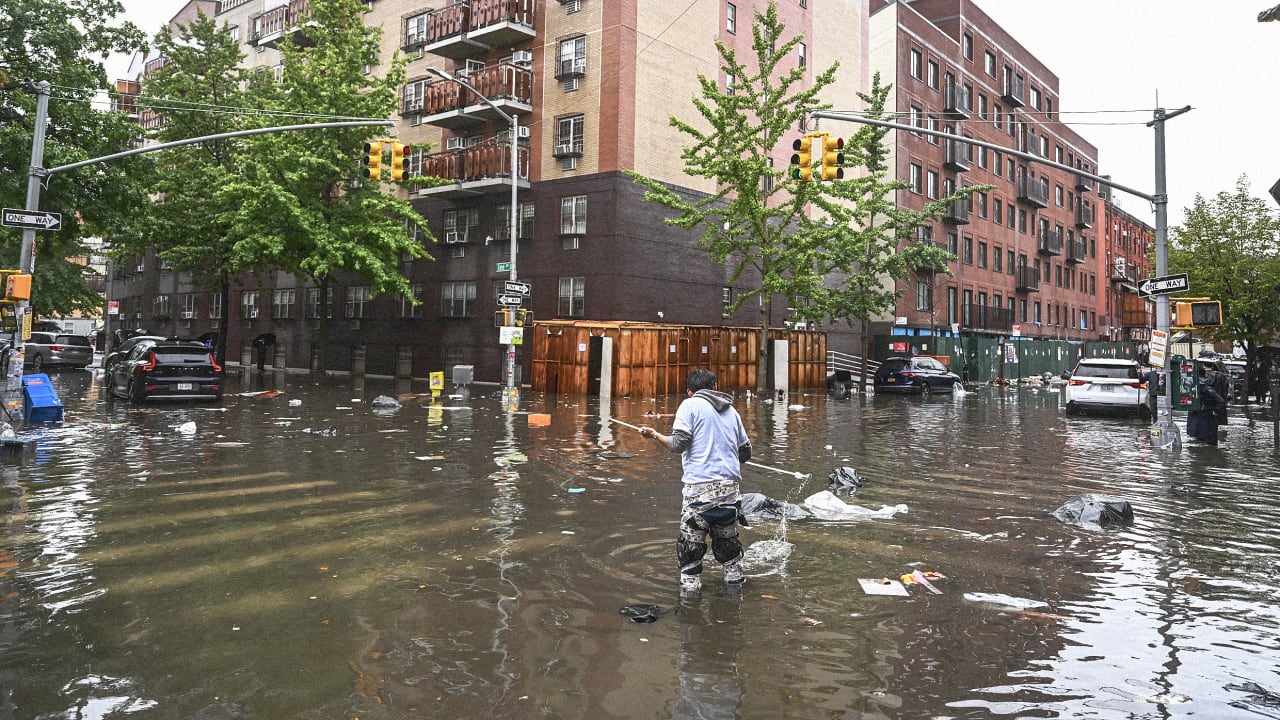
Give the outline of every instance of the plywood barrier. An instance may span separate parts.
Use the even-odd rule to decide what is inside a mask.
[[[530,383],[533,390],[585,395],[598,393],[599,368],[592,370],[593,347],[598,348],[602,337],[613,340],[612,395],[643,397],[684,393],[685,378],[693,368],[707,368],[717,373],[721,389],[756,388],[756,363],[759,352],[757,328],[746,327],[675,325],[629,322],[540,320],[531,330],[533,356]],[[789,384],[792,390],[826,387],[826,335],[820,331],[770,330],[770,340],[786,338],[790,346]]]

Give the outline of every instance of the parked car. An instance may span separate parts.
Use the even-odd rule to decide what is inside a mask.
[[[1091,412],[1104,412],[1134,414],[1147,419],[1151,413],[1148,403],[1148,389],[1140,364],[1133,360],[1121,359],[1087,358],[1081,359],[1071,374],[1065,388],[1066,413],[1070,415]]]
[[[33,332],[25,342],[24,365],[24,372],[39,373],[49,367],[68,366],[83,368],[92,365],[94,352],[91,341],[87,336],[41,332]]]
[[[196,341],[139,340],[125,357],[116,362],[106,376],[108,391],[112,396],[128,398],[130,402],[141,403],[150,400],[197,400],[220,401],[223,393],[222,368],[217,364],[208,348]]]
[[[874,375],[873,384],[875,392],[901,392],[927,394],[936,391],[951,392],[960,381],[959,377],[935,358],[926,356],[914,357],[891,357],[884,360]]]
[[[103,358],[102,366],[108,377],[113,366],[128,355],[131,350],[139,343],[145,341],[156,341],[169,339],[163,336],[145,335],[136,335],[125,340],[116,348]]]
[[[1247,364],[1244,360],[1224,359],[1223,364],[1230,380],[1229,385],[1231,395],[1230,400],[1234,402],[1242,402],[1246,400],[1248,395]]]

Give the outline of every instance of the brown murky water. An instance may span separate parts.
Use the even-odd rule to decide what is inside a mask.
[[[506,415],[491,388],[430,404],[426,386],[388,381],[247,375],[235,390],[284,392],[228,397],[222,406],[135,407],[106,400],[90,372],[67,372],[53,377],[67,410],[62,425],[27,429],[38,445],[29,462],[0,469],[0,718],[707,718],[1280,717],[1279,511],[1274,490],[1280,477],[1269,424],[1250,427],[1237,412],[1226,446],[1162,453],[1145,447],[1138,420],[1065,418],[1049,390],[978,391],[956,398],[879,397],[849,402],[798,394],[779,404],[738,399],[759,462],[812,478],[751,469],[744,489],[796,502],[825,489],[833,467],[854,465],[867,481],[851,502],[870,509],[906,505],[892,517],[855,521],[757,522],[743,533],[754,563],[745,589],[729,590],[712,562],[700,597],[679,599],[673,566],[679,460],[607,420],[588,401],[525,394],[520,414]],[[1068,498],[1089,491],[1130,499],[1137,522],[1120,530],[1092,531],[1060,523],[1048,514]],[[617,420],[668,427],[678,398],[623,398],[608,409]],[[916,583],[902,596],[867,595],[858,579],[895,578],[916,570],[937,572],[936,594]],[[384,413],[370,407],[377,395],[402,396],[403,408]],[[653,622],[632,622],[625,606],[639,606]],[[527,412],[550,414],[549,426],[531,426]]]

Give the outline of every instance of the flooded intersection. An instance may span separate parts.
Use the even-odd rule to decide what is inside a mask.
[[[0,718],[794,717],[1280,717],[1278,664],[1276,459],[1268,426],[1233,417],[1227,445],[1162,454],[1143,445],[1138,420],[1064,417],[1054,390],[979,390],[957,398],[877,397],[841,402],[819,395],[793,395],[784,405],[737,400],[760,463],[811,477],[751,469],[743,488],[797,504],[824,489],[834,467],[856,466],[867,484],[848,501],[870,509],[906,505],[906,511],[881,520],[756,522],[742,534],[758,561],[741,591],[723,586],[712,562],[700,597],[680,599],[673,566],[679,462],[581,399],[525,394],[520,415],[505,414],[490,388],[432,403],[418,383],[251,374],[224,405],[137,408],[106,400],[89,372],[54,376],[67,410],[64,424],[40,430],[34,459],[4,469],[0,513]],[[1128,498],[1137,518],[1131,527],[1100,532],[1062,524],[1048,514],[1071,496],[1092,491]],[[606,414],[624,422],[668,427],[678,398],[622,398]],[[904,596],[867,595],[859,580],[895,579],[916,571],[937,573],[936,594],[915,582]],[[399,410],[373,409],[377,396],[400,397]],[[549,425],[530,424],[527,412],[550,415]]]

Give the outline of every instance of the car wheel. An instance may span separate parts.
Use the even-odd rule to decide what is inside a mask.
[[[923,396],[927,396],[931,394],[931,389],[930,385],[927,381],[922,383],[921,388],[921,392]]]
[[[1074,403],[1068,402],[1066,405],[1065,410],[1067,415],[1073,415],[1077,414],[1077,409]]]
[[[31,372],[38,373],[43,372],[45,365],[45,361],[43,355],[37,352],[32,358],[31,363],[30,361]]]
[[[128,388],[128,394],[130,402],[137,404],[144,402],[146,398],[145,391],[136,381],[130,381]]]

